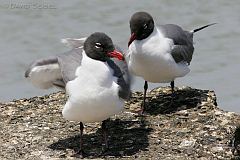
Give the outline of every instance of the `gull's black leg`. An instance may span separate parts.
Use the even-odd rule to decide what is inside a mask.
[[[106,120],[102,121],[102,127],[101,125],[103,137],[105,146],[105,148],[103,148],[103,151],[105,151],[109,148],[108,141],[107,133]]]
[[[141,113],[142,115],[145,109],[145,104],[146,94],[148,87],[148,83],[146,80],[144,84],[144,89],[143,102],[141,109]]]
[[[174,88],[174,80],[170,82],[171,88],[171,93],[172,91],[171,95],[171,99],[170,106],[172,106],[173,105],[175,93]]]
[[[170,84],[171,85],[172,97],[174,96],[174,81],[171,81]]]
[[[84,154],[85,154],[83,150],[83,134],[84,126],[82,122],[80,122],[80,147],[77,153],[77,156],[79,156],[79,158],[84,158]]]
[[[82,152],[83,148],[83,134],[84,126],[82,122],[80,122],[80,149]]]

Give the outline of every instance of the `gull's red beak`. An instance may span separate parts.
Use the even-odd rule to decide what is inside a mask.
[[[136,39],[136,34],[134,33],[132,33],[128,43],[128,48],[132,42]]]
[[[124,57],[122,53],[117,51],[118,50],[114,50],[114,51],[108,53],[108,56],[112,58],[116,58],[120,60],[124,61]]]

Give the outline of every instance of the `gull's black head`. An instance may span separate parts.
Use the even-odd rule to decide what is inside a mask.
[[[99,32],[95,32],[88,37],[84,43],[84,49],[87,56],[93,59],[105,62],[108,58],[110,58],[114,57],[120,59],[118,60],[123,60],[123,56],[121,52],[116,51],[112,41],[110,37],[109,37],[104,33]]]
[[[131,36],[129,41],[128,46],[136,39],[137,40],[141,40],[146,38],[153,32],[154,28],[154,21],[151,15],[146,12],[137,12],[133,14],[130,20],[130,24]]]

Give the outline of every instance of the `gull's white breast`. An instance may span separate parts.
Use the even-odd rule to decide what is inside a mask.
[[[186,63],[176,63],[171,55],[171,51],[174,45],[172,40],[164,37],[162,33],[158,29],[154,29],[153,33],[147,38],[142,40],[136,40],[130,45],[129,50],[128,57],[129,55],[129,60],[128,64],[129,66],[129,70],[134,74],[142,77],[147,81],[155,83],[163,83],[173,81],[176,77],[180,77],[186,75],[190,71]]]
[[[69,96],[67,103],[66,103],[62,112],[64,117],[69,120],[80,121],[84,123],[91,122],[97,122],[102,121],[119,112],[123,109],[124,105],[123,99],[119,98],[118,94],[119,88],[118,84],[116,82],[116,78],[112,76],[113,72],[112,69],[104,62],[94,60],[88,57],[83,52],[83,57],[81,65],[77,68],[76,73],[76,78],[72,81],[68,82],[66,86],[66,90]]]

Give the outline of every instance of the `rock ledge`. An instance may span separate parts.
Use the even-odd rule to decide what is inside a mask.
[[[111,117],[107,124],[109,132],[109,139],[110,149],[103,154],[101,151],[101,131],[99,123],[86,124],[85,128],[84,143],[85,150],[88,158],[117,159],[200,159],[204,160],[211,159],[237,159],[238,157],[234,151],[232,145],[237,146],[240,142],[234,132],[240,121],[240,116],[232,112],[227,112],[218,108],[214,91],[194,89],[187,87],[176,88],[176,94],[174,98],[174,103],[171,104],[171,99],[170,88],[156,88],[147,94],[147,108],[145,117],[140,117],[135,114],[140,108],[142,100],[142,92],[134,92],[131,99],[125,106],[126,110],[121,114]],[[65,121],[60,113],[65,102],[66,98],[64,92],[57,92],[49,95],[27,99],[14,100],[7,103],[0,103],[0,159],[75,159],[72,155],[79,146],[79,127],[78,123]],[[235,141],[231,141],[236,137]]]

